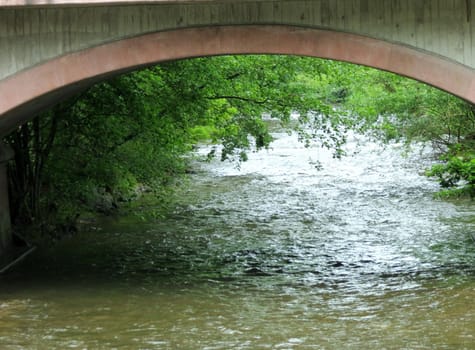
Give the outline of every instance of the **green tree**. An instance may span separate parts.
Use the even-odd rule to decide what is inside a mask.
[[[299,57],[277,56],[226,56],[171,62],[115,78],[94,86],[69,100],[63,102],[21,127],[8,137],[7,141],[16,150],[16,158],[10,169],[14,219],[17,224],[48,226],[49,222],[59,220],[68,222],[74,219],[81,208],[107,211],[119,202],[132,199],[139,185],[146,187],[165,201],[170,184],[186,170],[186,155],[203,134],[222,146],[221,159],[245,160],[247,152],[268,147],[272,139],[262,115],[268,115],[279,119],[286,127],[298,130],[302,138],[308,142],[316,138],[326,147],[339,147],[344,139],[339,120],[332,106],[321,98],[319,84],[311,83],[332,73],[324,61]],[[299,122],[293,121],[292,115],[298,116]]]
[[[452,193],[459,194],[467,193],[473,196],[474,177],[472,172],[475,155],[475,106],[449,94],[437,89],[404,77],[364,67],[350,66],[339,62],[342,71],[347,70],[352,79],[340,81],[346,92],[345,98],[339,101],[342,109],[352,114],[358,130],[385,142],[392,140],[404,141],[409,145],[414,142],[421,142],[430,143],[436,154],[440,157],[441,163],[434,166],[431,170],[427,171],[427,175],[436,177],[443,188],[449,189],[444,194]]]

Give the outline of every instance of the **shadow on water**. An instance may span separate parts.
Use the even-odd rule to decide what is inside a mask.
[[[425,256],[427,260],[405,261],[383,261],[366,256],[352,256],[352,241],[343,247],[313,239],[302,240],[287,234],[278,239],[270,232],[251,233],[260,237],[253,242],[247,235],[240,237],[204,232],[187,235],[180,232],[170,232],[170,222],[152,223],[132,222],[126,224],[118,222],[106,225],[104,230],[85,232],[50,249],[43,249],[3,278],[11,284],[15,281],[20,284],[53,283],[59,288],[63,282],[67,285],[78,283],[117,283],[127,285],[141,284],[147,289],[147,283],[182,284],[205,284],[209,283],[266,285],[266,288],[287,285],[306,287],[314,286],[354,290],[355,285],[360,293],[376,293],[375,284],[381,288],[380,292],[398,288],[402,285],[412,281],[414,288],[436,281],[475,279],[474,248],[469,238],[463,241],[445,242],[432,245],[428,251],[436,256]],[[207,211],[206,218],[218,218],[226,214]],[[175,213],[170,220],[183,219],[187,209],[182,213]],[[442,261],[439,255],[446,255],[452,252],[448,261]],[[345,250],[347,255],[340,253]]]

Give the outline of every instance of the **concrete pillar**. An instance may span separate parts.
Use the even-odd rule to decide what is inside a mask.
[[[0,141],[0,257],[4,255],[12,246],[12,240],[11,223],[9,202],[7,168],[7,162],[13,158],[13,152],[11,148]]]

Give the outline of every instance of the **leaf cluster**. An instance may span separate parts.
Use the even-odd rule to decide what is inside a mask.
[[[332,72],[323,61],[300,57],[278,56],[223,56],[170,62],[105,81],[58,105],[21,127],[8,137],[7,141],[15,150],[17,157],[10,167],[14,217],[16,223],[42,223],[62,218],[69,222],[84,210],[109,212],[124,202],[130,201],[145,190],[155,193],[165,206],[174,183],[187,171],[187,155],[197,143],[206,139],[221,145],[220,158],[242,161],[246,159],[247,152],[269,147],[272,137],[264,117],[278,119],[286,128],[298,130],[302,138],[308,141],[318,139],[325,147],[340,147],[343,141],[342,129],[333,108],[320,94],[323,82]]]

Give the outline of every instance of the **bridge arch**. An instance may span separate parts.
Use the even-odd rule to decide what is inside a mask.
[[[410,77],[437,87],[471,102],[475,103],[475,70],[440,56],[398,44],[344,32],[279,25],[244,25],[242,26],[222,26],[200,27],[157,32],[124,39],[55,58],[0,81],[0,135],[4,135],[50,105],[92,84],[118,74],[166,61],[186,58],[230,54],[290,54],[339,60],[368,66]]]

